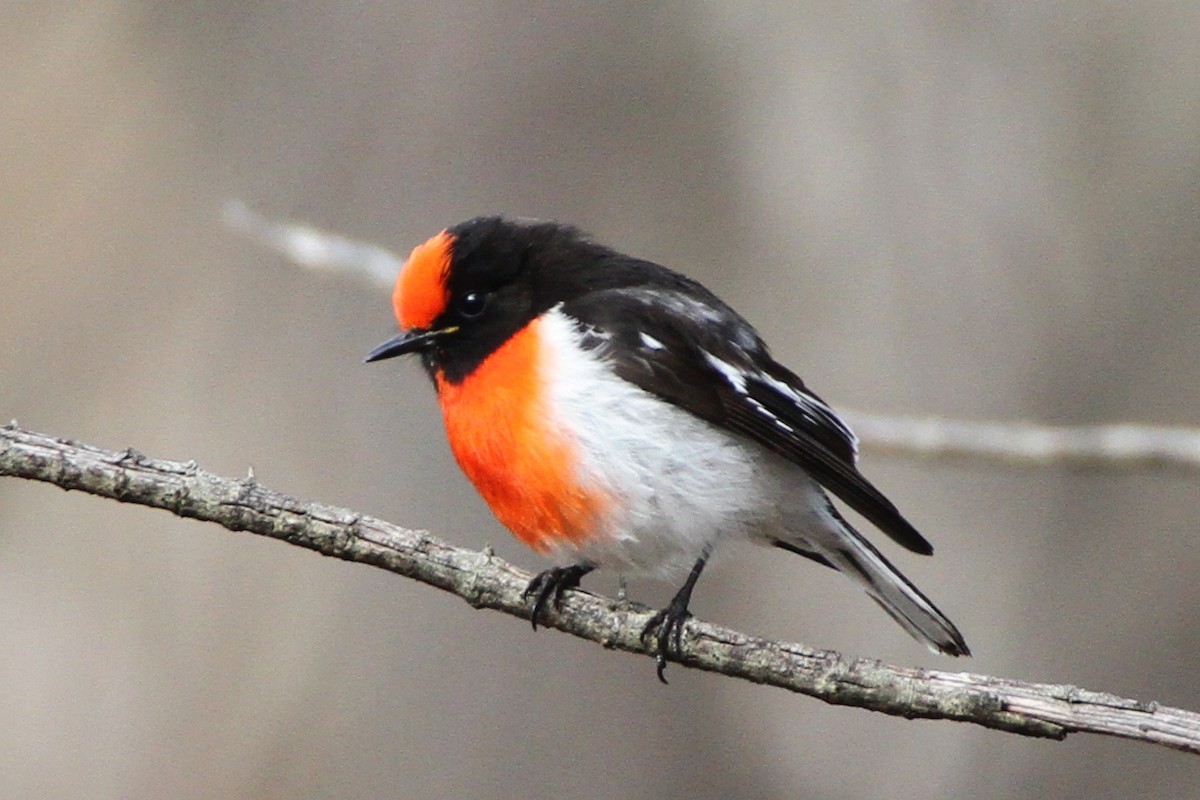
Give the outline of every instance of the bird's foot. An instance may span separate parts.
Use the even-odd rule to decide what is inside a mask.
[[[679,660],[682,635],[687,622],[693,616],[687,607],[688,598],[681,598],[678,594],[667,607],[655,613],[645,625],[640,636],[643,644],[652,636],[656,637],[657,651],[655,658],[658,679],[666,685],[665,671],[668,660]]]
[[[696,561],[686,581],[665,608],[654,614],[644,627],[640,635],[643,645],[651,635],[655,635],[657,642],[656,663],[658,679],[664,684],[668,683],[665,678],[665,670],[668,659],[679,660],[682,648],[681,639],[685,625],[692,615],[688,609],[694,587],[707,562],[711,548],[706,548],[703,555]]]
[[[523,597],[527,599],[532,596],[535,598],[531,615],[532,629],[537,630],[539,618],[543,618],[548,604],[552,603],[555,610],[561,610],[562,598],[565,591],[578,587],[582,578],[595,568],[591,564],[578,564],[565,567],[557,567],[545,570],[537,574],[530,582],[523,593]]]

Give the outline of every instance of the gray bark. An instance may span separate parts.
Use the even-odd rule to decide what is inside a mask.
[[[410,530],[342,508],[303,501],[263,487],[252,476],[236,481],[203,471],[195,464],[149,458],[134,450],[110,451],[20,429],[14,422],[0,430],[0,474],[52,483],[60,487],[169,511],[179,516],[215,522],[231,530],[256,533],[345,560],[374,565],[457,595],[472,605],[528,619],[531,607],[522,594],[531,576],[487,552],[460,549],[422,531]],[[693,619],[688,625],[680,660],[685,666],[786,689],[837,705],[854,706],[900,717],[956,720],[1028,736],[1061,739],[1074,732],[1087,732],[1146,742],[1200,754],[1200,714],[1059,684],[1042,684],[979,675],[890,666],[876,660],[847,658],[839,653],[753,637]],[[652,656],[654,642],[644,643],[639,635],[651,612],[644,607],[578,591],[567,592],[560,614],[552,614],[548,626],[613,649]]]

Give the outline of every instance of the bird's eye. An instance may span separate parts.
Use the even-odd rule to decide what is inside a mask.
[[[475,318],[482,314],[487,304],[487,295],[482,292],[467,292],[460,296],[458,303],[458,307],[461,314],[467,318]]]

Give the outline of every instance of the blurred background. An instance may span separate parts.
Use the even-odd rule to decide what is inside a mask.
[[[451,462],[431,387],[415,362],[362,366],[361,356],[395,331],[387,293],[297,270],[221,225],[221,206],[234,197],[273,217],[300,220],[403,252],[460,218],[494,212],[568,219],[616,247],[690,272],[750,317],[786,363],[836,407],[978,419],[1196,424],[1200,366],[1200,7],[1194,3],[714,3],[383,3],[48,2],[7,4],[0,13],[0,414],[35,430],[186,461],[235,477],[252,466],[265,486],[363,511],[540,569],[493,519]],[[541,631],[389,574],[165,514],[9,479],[0,487],[0,796],[119,798],[513,797],[1102,798],[1195,796],[1196,760],[1161,748],[1080,735],[1055,744],[948,723],[902,721],[678,668],[660,686],[651,662]],[[1200,709],[1198,478],[1170,472],[1105,473],[910,461],[865,453],[864,469],[938,547],[933,560],[884,549],[960,625],[977,657],[964,663],[929,655],[841,576],[776,552],[733,548],[700,585],[693,608],[702,617],[758,634],[909,664],[1076,685]],[[633,583],[636,599],[662,604],[675,587]],[[611,594],[616,580],[601,574],[586,585]]]

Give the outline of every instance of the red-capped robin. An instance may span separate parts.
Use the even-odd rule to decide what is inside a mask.
[[[930,555],[932,546],[857,469],[857,439],[848,426],[792,372],[775,361],[754,327],[706,288],[681,274],[594,243],[572,226],[480,216],[443,231],[414,249],[397,278],[392,304],[402,333],[369,353],[367,362],[417,352],[436,387],[450,446],[460,466],[500,520],[515,536],[556,563],[529,583],[533,624],[586,574],[599,567],[660,576],[688,573],[682,588],[644,629],[643,638],[656,636],[659,678],[668,658],[677,658],[692,591],[716,544],[723,540],[751,540],[798,554],[850,576],[911,635],[934,651],[953,656],[970,655],[955,625],[843,518],[826,494],[826,489],[908,550]]]

